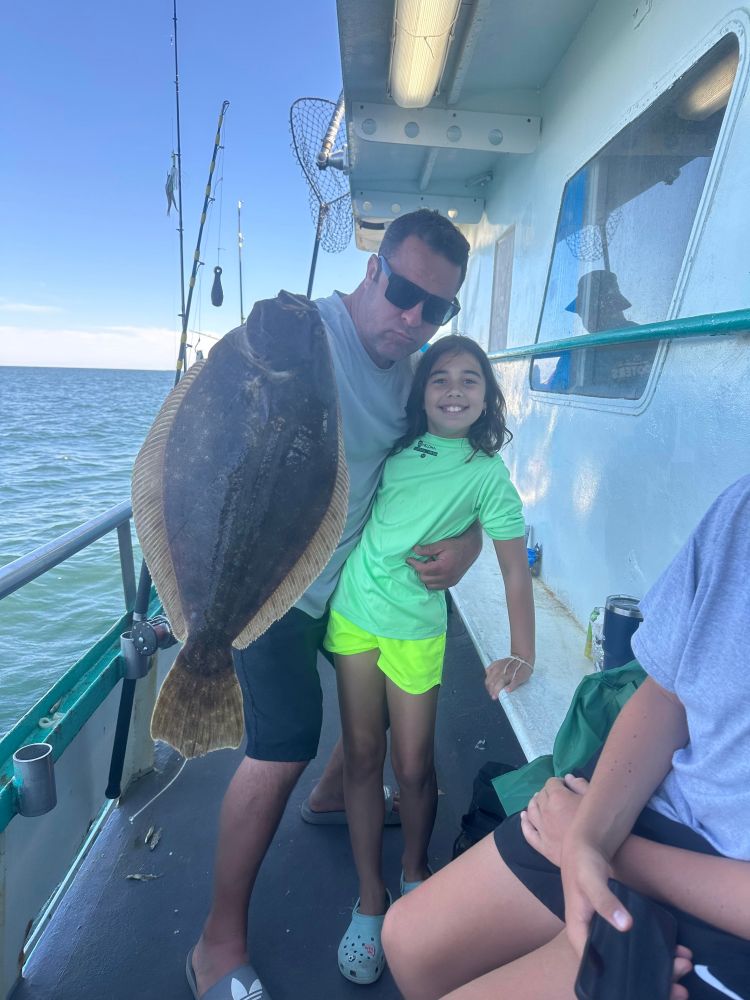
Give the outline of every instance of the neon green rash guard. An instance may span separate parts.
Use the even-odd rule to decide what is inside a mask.
[[[520,499],[501,456],[478,453],[468,462],[472,450],[467,440],[444,438],[427,433],[398,454],[387,459],[371,515],[359,542],[346,561],[330,606],[355,624],[383,638],[418,639],[441,635],[446,629],[446,607],[443,591],[427,591],[413,568],[405,563],[415,545],[434,543],[463,533],[477,518],[493,541],[523,537],[525,529]]]

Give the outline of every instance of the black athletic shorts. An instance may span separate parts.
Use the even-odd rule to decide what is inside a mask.
[[[316,619],[293,607],[245,650],[233,650],[235,667],[242,690],[247,741],[246,756],[259,760],[292,762],[312,760],[317,754],[322,722],[322,693],[317,667],[317,657],[326,631],[328,615]]]
[[[714,1000],[734,996],[750,1000],[750,942],[718,929],[681,910],[661,903],[678,918],[678,943],[691,948],[693,955],[694,970],[679,981],[687,988],[691,1000]],[[564,920],[564,900],[560,870],[526,842],[520,827],[520,815],[516,814],[502,822],[494,834],[497,847],[505,863],[522,883],[560,919]],[[633,829],[633,833],[656,842],[706,854],[718,854],[710,844],[694,831],[647,808],[643,810]]]

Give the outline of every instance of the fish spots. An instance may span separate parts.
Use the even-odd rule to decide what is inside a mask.
[[[289,447],[286,459],[286,465],[292,467],[309,462],[313,449],[314,442],[310,429],[305,426],[300,426],[297,431]]]

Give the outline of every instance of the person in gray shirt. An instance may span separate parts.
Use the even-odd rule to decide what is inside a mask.
[[[241,989],[255,997],[271,1000],[247,958],[248,908],[255,878],[294,787],[309,761],[316,756],[322,718],[322,698],[316,660],[326,629],[328,600],[335,587],[341,567],[364,526],[386,456],[406,428],[404,405],[412,382],[412,358],[459,309],[456,296],[466,274],[469,244],[455,226],[437,212],[422,210],[395,219],[387,229],[378,254],[369,257],[364,279],[351,294],[335,294],[316,303],[326,329],[336,376],[350,484],[349,510],[343,536],[327,568],[290,611],[247,649],[235,653],[235,664],[244,695],[247,752],[229,786],[222,806],[211,908],[198,943],[189,953],[186,969],[189,985],[197,999],[231,1000]],[[480,531],[471,529],[467,535],[420,549],[431,561],[409,561],[427,588],[444,589],[458,581],[482,548]],[[343,796],[340,746],[326,769],[316,808],[341,808]]]
[[[633,919],[606,884],[610,876],[669,908],[677,920],[677,943],[671,999],[712,1000],[750,998],[750,671],[748,667],[748,633],[750,629],[750,475],[724,491],[641,603],[645,619],[632,640],[633,649],[648,676],[617,718],[589,783],[582,777],[552,778],[531,800],[526,810],[502,823],[495,832],[394,905],[384,920],[383,941],[390,969],[406,1000],[426,1000],[450,994],[451,1000],[512,997],[516,1000],[553,1000],[570,997],[591,919],[596,911],[621,932],[630,929]]]

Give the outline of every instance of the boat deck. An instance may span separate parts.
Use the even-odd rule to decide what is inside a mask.
[[[24,978],[12,994],[13,1000],[132,1000],[187,1000],[191,995],[184,976],[185,955],[198,936],[208,906],[219,805],[240,755],[237,751],[221,751],[189,763],[174,784],[131,824],[130,818],[178,772],[180,758],[172,752],[161,752],[157,770],[136,783],[110,817],[26,966]],[[344,981],[337,968],[336,951],[357,892],[346,828],[313,826],[301,822],[299,807],[319,775],[340,732],[333,672],[324,660],[320,666],[324,692],[324,728],[319,757],[302,777],[261,870],[250,910],[251,958],[274,1000],[356,998],[359,987]],[[452,615],[438,718],[437,761],[440,800],[430,853],[434,867],[446,865],[470,799],[474,774],[487,759],[518,765],[526,759],[504,714],[483,692],[483,669],[460,617]],[[384,859],[387,882],[394,894],[398,891],[401,839],[399,828],[385,828]],[[399,995],[387,970],[380,981],[366,989],[370,1000],[391,1000]],[[151,852],[143,843],[150,826],[162,829],[160,844]],[[126,876],[139,873],[159,876],[147,881],[128,880]]]

